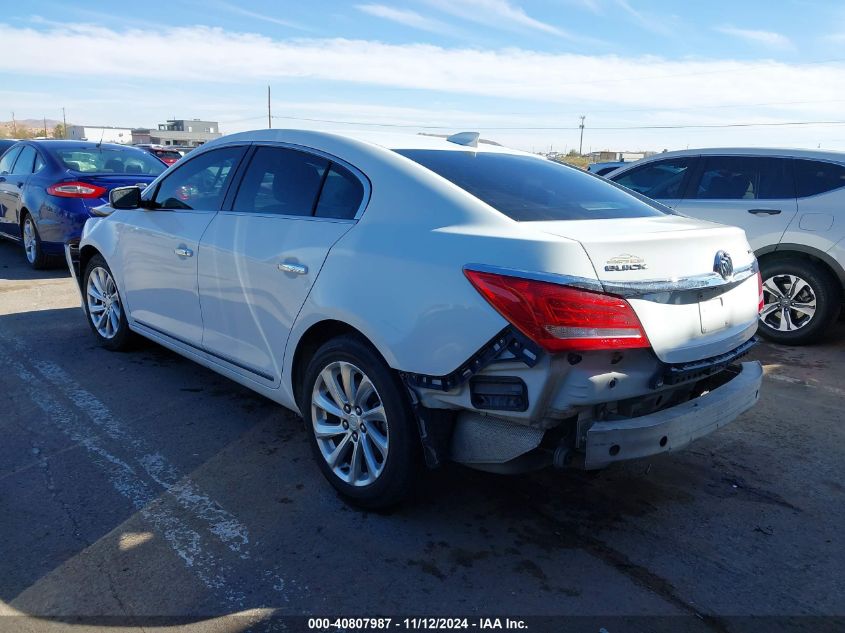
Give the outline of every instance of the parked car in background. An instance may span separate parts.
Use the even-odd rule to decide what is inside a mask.
[[[304,415],[319,468],[340,493],[366,506],[384,506],[403,498],[413,483],[421,454],[430,466],[448,459],[487,470],[514,472],[551,464],[597,469],[614,462],[677,449],[727,423],[757,402],[762,375],[760,363],[738,363],[754,342],[760,293],[756,260],[741,229],[676,216],[610,182],[544,158],[478,142],[477,132],[448,137],[379,134],[345,135],[310,131],[264,130],[226,136],[198,148],[143,191],[135,186],[113,190],[110,204],[87,222],[80,242],[67,244],[67,258],[82,293],[85,316],[96,338],[108,349],[121,349],[135,331]]]
[[[0,139],[0,156],[9,148],[19,141],[18,139]]]
[[[178,161],[183,155],[183,154],[173,148],[158,145],[142,144],[138,144],[134,146],[143,150],[153,155],[169,166]]]
[[[764,306],[760,316],[760,333],[778,343],[801,345],[818,340],[840,313],[845,281],[845,154],[817,151],[735,148],[675,151],[642,160],[608,175],[611,180],[671,207],[683,215],[740,227],[744,229],[760,263],[764,289]]]
[[[109,191],[116,186],[137,185],[144,186],[165,170],[167,166],[142,150],[127,146],[63,140],[31,141],[18,142],[0,157],[0,236],[22,242],[28,262],[35,268],[45,267],[53,256],[63,256],[65,242],[72,238],[78,238],[92,208],[107,202]]]
[[[183,158],[185,156],[196,148],[192,146],[167,146],[166,149],[170,150],[175,151],[180,154]]]
[[[631,164],[624,161],[609,161],[605,162],[600,162],[589,164],[586,170],[600,176],[605,176],[624,166]]]

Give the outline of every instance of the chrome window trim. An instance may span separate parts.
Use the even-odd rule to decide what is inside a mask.
[[[725,279],[715,272],[673,279],[659,279],[631,282],[603,282],[599,280],[570,275],[530,271],[473,263],[465,265],[462,269],[505,275],[570,286],[590,291],[607,293],[630,299],[641,299],[654,302],[671,304],[697,302],[704,299],[698,295],[705,291],[708,298],[721,294],[737,286],[756,274],[759,270],[758,262],[755,258],[750,264],[737,269],[731,277]]]

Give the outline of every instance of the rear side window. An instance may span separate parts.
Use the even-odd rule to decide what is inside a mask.
[[[834,190],[845,186],[845,166],[821,161],[795,159],[794,163],[797,193],[797,197],[807,197]]]
[[[35,149],[28,145],[23,147],[14,165],[12,173],[17,174],[30,174],[33,172],[33,168],[37,153],[36,153]]]
[[[20,146],[10,149],[0,158],[0,174],[7,174],[11,173],[13,165],[21,150]]]
[[[703,169],[693,197],[697,199],[732,200],[749,200],[786,199],[795,197],[795,189],[790,160],[781,158],[734,156],[711,156],[703,158]]]
[[[537,157],[498,153],[448,150],[397,150],[398,153],[411,159],[453,183],[515,221],[543,221],[597,219],[660,216],[664,213],[608,182],[579,170]]]
[[[321,157],[292,149],[273,147],[258,147],[245,173],[233,206],[234,211],[303,216],[312,216],[324,176],[329,167],[329,161]]]
[[[218,210],[225,195],[235,167],[244,151],[242,147],[227,147],[207,152],[179,166],[174,166],[174,171],[165,178],[158,188],[155,198],[156,205],[161,208],[172,209],[181,209]]]
[[[315,213],[316,216],[329,218],[350,219],[354,217],[362,202],[364,194],[364,189],[361,181],[348,170],[337,164],[332,165],[324,181]]]
[[[683,186],[695,159],[689,158],[673,158],[653,162],[640,166],[611,179],[615,182],[636,192],[654,199],[680,199],[683,195]]]

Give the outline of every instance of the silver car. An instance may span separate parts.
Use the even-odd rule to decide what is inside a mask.
[[[733,148],[690,150],[663,153],[615,171],[608,178],[634,191],[659,201],[683,215],[738,226],[744,229],[760,264],[764,287],[764,306],[760,314],[759,333],[776,342],[795,345],[810,343],[822,337],[840,312],[845,282],[845,154],[819,151]]]

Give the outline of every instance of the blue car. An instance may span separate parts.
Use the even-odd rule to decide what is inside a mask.
[[[107,202],[109,191],[116,187],[130,185],[146,186],[168,166],[150,153],[133,147],[89,142],[49,140],[45,141],[21,141],[6,150],[0,158],[0,235],[22,243],[28,261],[35,268],[43,268],[64,255],[64,243],[80,236],[83,225],[91,215],[90,210]]]

